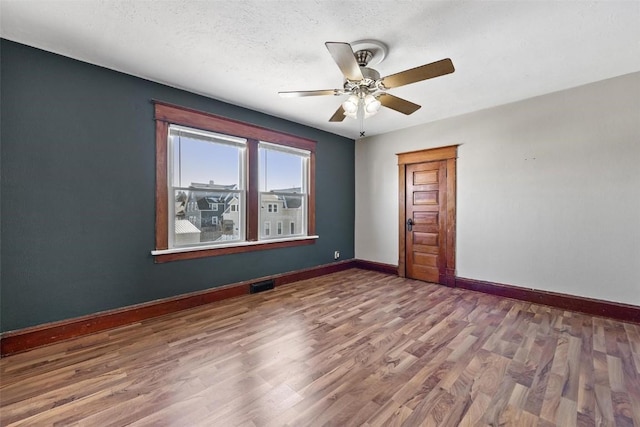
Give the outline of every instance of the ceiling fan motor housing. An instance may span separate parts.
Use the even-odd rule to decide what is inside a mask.
[[[368,80],[374,82],[380,79],[380,75],[379,72],[371,68],[365,67],[360,67],[361,71],[366,82]]]

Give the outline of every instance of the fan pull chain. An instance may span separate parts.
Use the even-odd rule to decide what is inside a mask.
[[[364,102],[363,98],[360,98],[358,105],[358,110],[357,114],[359,123],[360,138],[362,138],[365,136],[364,123],[365,112],[364,111]]]

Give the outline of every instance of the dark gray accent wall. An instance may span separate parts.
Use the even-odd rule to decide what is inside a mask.
[[[244,280],[316,266],[333,262],[333,250],[340,250],[342,259],[354,258],[354,141],[295,123],[1,39],[0,97],[1,213],[0,279],[1,331],[8,331],[215,287]],[[154,248],[155,192],[155,127],[151,99],[161,100],[313,139],[318,141],[316,163],[316,227],[319,238],[314,245],[159,264],[154,264],[150,251]]]

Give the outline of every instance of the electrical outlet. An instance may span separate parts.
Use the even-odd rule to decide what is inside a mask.
[[[335,260],[339,259],[340,255],[340,252],[339,251],[335,251],[334,254],[334,258]]]

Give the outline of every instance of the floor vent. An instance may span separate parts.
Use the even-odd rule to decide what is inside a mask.
[[[252,294],[269,290],[274,289],[274,280],[268,280],[256,283],[250,285],[250,293]]]

